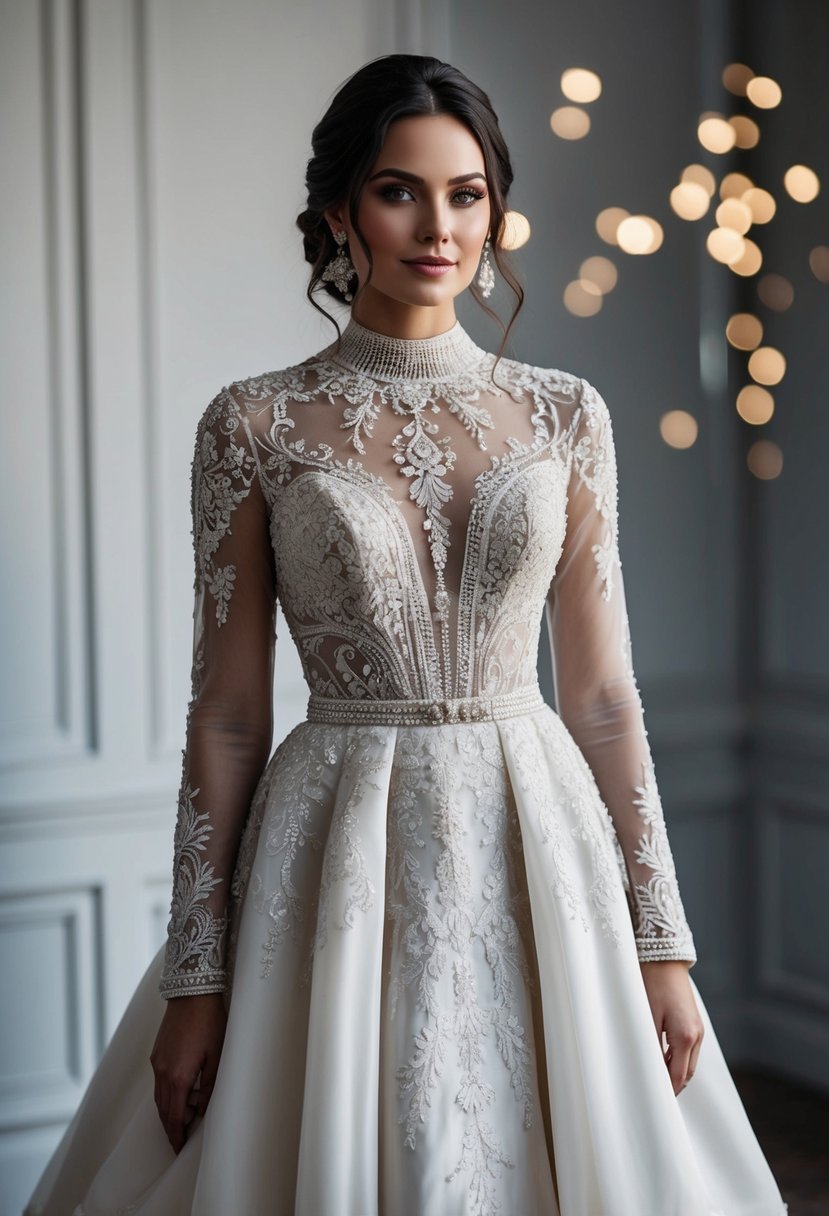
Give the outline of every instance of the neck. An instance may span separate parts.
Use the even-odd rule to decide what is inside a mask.
[[[450,330],[456,322],[454,303],[451,299],[435,307],[412,305],[395,300],[373,289],[369,283],[365,291],[356,297],[351,310],[351,316],[361,326],[387,336],[405,339],[425,339],[437,336]]]

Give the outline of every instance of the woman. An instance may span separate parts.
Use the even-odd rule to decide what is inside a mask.
[[[521,304],[523,294],[498,246],[513,171],[489,98],[455,68],[431,58],[395,54],[371,62],[344,84],[314,132],[306,209],[298,219],[312,271],[308,299],[320,288],[352,307],[344,332],[327,349],[295,366],[233,383],[218,394],[198,424],[192,483],[196,584],[193,677],[175,843],[174,887],[167,945],[149,967],[27,1212],[214,1216],[486,1216],[780,1216],[786,1208],[750,1127],[689,970],[697,958],[679,893],[633,671],[619,550],[614,446],[608,407],[594,387],[574,374],[493,356],[477,346],[454,317],[460,292],[489,297],[497,264]],[[310,687],[307,717],[270,754],[275,599],[279,598]],[[556,711],[542,700],[535,673],[541,618],[545,613],[554,661]]]

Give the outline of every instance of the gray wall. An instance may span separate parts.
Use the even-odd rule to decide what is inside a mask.
[[[502,5],[492,0],[454,0],[447,55],[490,93],[512,152],[516,174],[512,204],[530,218],[534,237],[517,255],[528,294],[511,347],[518,357],[575,371],[596,383],[612,408],[619,463],[621,545],[637,675],[686,907],[700,950],[694,973],[731,1062],[756,1061],[829,1088],[829,923],[825,895],[829,873],[829,579],[827,441],[829,290],[808,269],[808,249],[829,242],[829,113],[825,91],[829,54],[829,7],[820,2],[668,5],[656,0],[614,6],[597,0]],[[689,224],[672,214],[667,196],[686,163],[705,162],[719,178],[729,169],[745,171],[779,200],[773,223],[752,233],[764,252],[764,269],[787,275],[795,285],[795,304],[779,314],[758,303],[754,285],[711,261],[703,245],[714,216]],[[720,70],[735,59],[779,80],[785,94],[779,111],[754,111],[764,133],[756,150],[720,157],[704,152],[695,136],[701,111],[753,112],[723,89]],[[730,350],[723,336],[727,317],[738,309],[758,312],[766,327],[765,341],[782,349],[789,363],[771,423],[758,429],[741,422],[732,403],[747,379],[745,355]],[[588,107],[594,124],[588,138],[570,143],[551,135],[548,114],[561,103],[560,72],[578,64],[600,73],[604,95]],[[593,227],[597,211],[613,204],[654,215],[665,228],[665,243],[656,255],[632,259],[603,244]],[[562,291],[583,258],[599,252],[614,258],[620,281],[594,318],[573,318],[562,305]],[[701,425],[697,443],[684,453],[667,447],[658,434],[659,415],[673,407],[689,410]],[[785,462],[781,478],[761,483],[746,470],[745,451],[760,434],[781,444]],[[800,161],[814,167],[825,186],[817,201],[805,207],[787,198],[781,181],[786,167]],[[471,331],[497,341],[495,328],[467,307],[462,314]]]

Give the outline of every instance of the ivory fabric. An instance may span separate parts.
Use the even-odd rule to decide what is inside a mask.
[[[139,984],[75,1116],[32,1196],[26,1216],[779,1216],[787,1210],[744,1111],[696,985],[690,982],[706,1031],[695,1077],[675,1097],[642,980],[640,961],[697,960],[693,937],[682,904],[634,672],[619,549],[618,487],[610,412],[597,388],[571,373],[500,359],[478,347],[459,323],[435,338],[406,340],[370,331],[351,318],[340,340],[302,363],[222,388],[199,420],[192,471],[195,579],[192,681],[175,836],[169,936]],[[176,1157],[155,1109],[149,1056],[167,1000],[223,991],[229,1021],[214,1093]],[[276,600],[299,652],[309,692],[307,715],[271,753]],[[544,701],[537,683],[538,641],[545,621],[553,660],[555,708]]]

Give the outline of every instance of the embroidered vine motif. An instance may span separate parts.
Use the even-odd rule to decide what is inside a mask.
[[[591,493],[596,509],[607,524],[603,540],[594,544],[592,549],[598,573],[603,585],[603,598],[609,601],[612,595],[614,570],[621,568],[618,544],[618,508],[617,471],[610,415],[604,400],[588,382],[584,381],[581,406],[588,431],[573,444],[573,465],[580,479]]]
[[[467,1176],[471,1210],[481,1216],[502,1211],[498,1197],[500,1168],[514,1166],[485,1111],[495,1103],[495,1091],[490,1082],[491,1043],[509,1073],[515,1100],[522,1103],[524,1128],[532,1126],[536,1100],[533,1078],[534,1055],[525,1026],[528,1010],[527,995],[534,986],[524,945],[529,913],[525,881],[518,875],[521,854],[520,831],[499,751],[497,731],[489,727],[449,733],[416,730],[399,732],[389,812],[388,913],[394,924],[392,953],[399,956],[389,991],[389,1018],[399,1017],[398,1003],[410,991],[408,1008],[424,1012],[408,1059],[397,1071],[406,1146],[415,1148],[418,1127],[429,1117],[434,1092],[454,1051],[461,1081],[454,1099],[464,1118],[461,1156],[446,1181]],[[492,849],[482,890],[473,889],[470,851]],[[484,1000],[479,990],[476,943],[480,943],[492,976],[492,1004]],[[472,833],[461,808],[470,804],[469,792],[485,834]],[[440,842],[433,870],[427,864],[427,837]],[[451,980],[452,1004],[447,1004],[446,980]],[[424,806],[432,808],[427,825]]]
[[[639,958],[654,959],[686,956],[691,944],[660,798],[657,787],[652,759],[649,755],[642,762],[643,784],[636,787],[637,798],[632,799],[648,830],[641,836],[634,854],[635,861],[653,872],[646,882],[634,882],[633,889],[637,916],[635,929]]]

